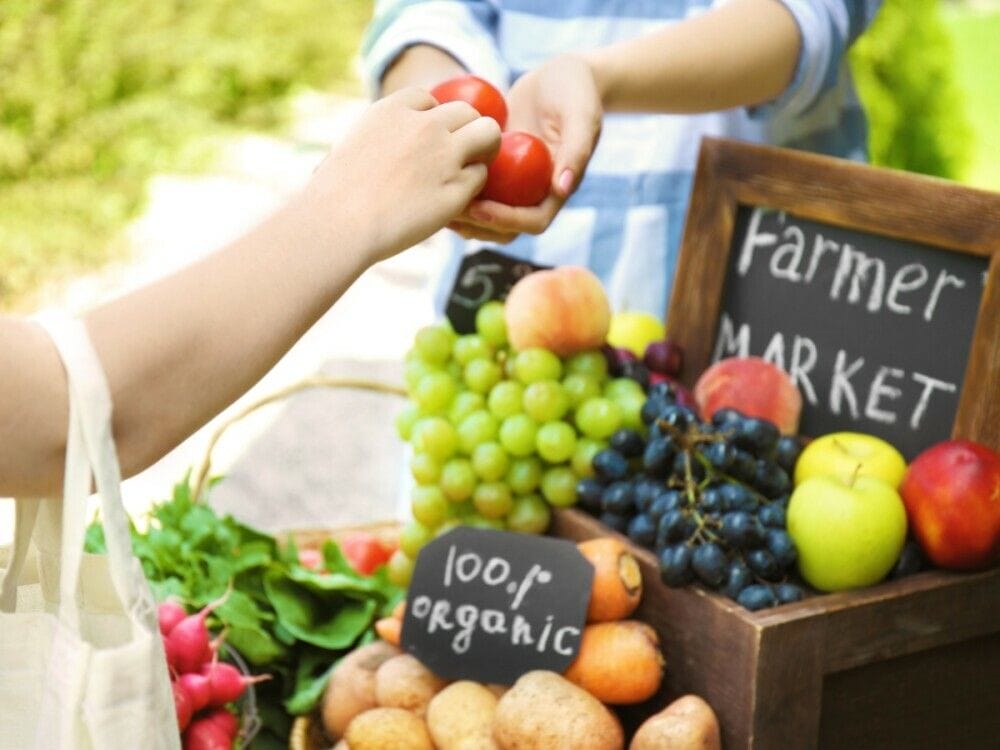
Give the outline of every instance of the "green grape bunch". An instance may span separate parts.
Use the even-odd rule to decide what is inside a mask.
[[[401,550],[411,563],[424,544],[458,524],[536,534],[547,531],[553,509],[574,506],[579,479],[593,476],[592,459],[608,446],[608,438],[621,428],[645,429],[640,415],[646,393],[636,380],[610,377],[606,355],[599,349],[583,351],[564,358],[540,347],[515,352],[508,343],[503,302],[490,301],[477,310],[475,332],[458,336],[447,321],[419,329],[403,364],[409,402],[396,419],[397,432],[412,448],[409,469],[415,483],[410,498],[413,519],[403,528]],[[398,565],[397,583],[404,586],[412,565]]]

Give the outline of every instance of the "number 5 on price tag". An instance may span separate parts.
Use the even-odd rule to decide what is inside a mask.
[[[494,250],[481,250],[463,258],[447,301],[445,312],[455,331],[460,334],[475,333],[475,314],[485,302],[505,299],[512,286],[523,277],[535,271],[550,268],[506,255]]]

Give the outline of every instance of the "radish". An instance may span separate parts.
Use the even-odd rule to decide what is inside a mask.
[[[193,711],[196,712],[207,706],[211,698],[211,690],[208,678],[202,674],[196,673],[184,673],[176,681],[187,693],[190,699]]]
[[[259,675],[251,677],[244,676],[239,670],[227,663],[213,662],[202,668],[202,673],[208,678],[211,691],[210,705],[221,706],[238,699],[243,693],[248,685],[255,684],[270,679],[271,675]]]
[[[204,720],[210,721],[222,729],[230,737],[235,739],[239,732],[239,720],[232,712],[224,708],[218,708],[208,713],[204,716]]]
[[[183,606],[172,600],[168,600],[159,604],[157,610],[160,633],[166,637],[176,625],[188,615]]]
[[[208,719],[202,718],[192,723],[184,734],[183,741],[183,750],[231,750],[233,741],[223,729]]]
[[[180,730],[184,731],[191,721],[192,716],[194,712],[191,699],[186,690],[177,682],[172,682],[171,684],[178,724]]]
[[[226,601],[232,588],[231,584],[223,596],[205,606],[201,611],[185,617],[173,627],[167,637],[171,642],[175,658],[176,669],[181,673],[195,672],[206,662],[212,658],[209,642],[209,634],[204,621],[212,611]]]
[[[176,651],[174,646],[170,640],[166,637],[161,636],[164,648],[165,656],[169,671],[173,674],[177,674],[176,659]]]

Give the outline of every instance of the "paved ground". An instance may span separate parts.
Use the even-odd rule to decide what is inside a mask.
[[[265,409],[235,426],[218,445],[213,466],[228,477],[215,489],[213,504],[263,528],[274,529],[320,527],[383,519],[393,514],[400,474],[401,448],[392,421],[401,404],[395,397],[354,392],[325,390],[306,393]],[[216,248],[267,214],[307,178],[329,144],[342,135],[365,103],[310,94],[298,100],[297,126],[284,138],[246,137],[227,145],[215,171],[196,177],[165,175],[152,181],[149,208],[127,233],[134,250],[130,261],[46,293],[46,305],[79,310],[156,278]],[[445,238],[441,236],[369,270],[258,385],[221,417],[288,384],[319,372],[401,383],[400,361],[416,329],[432,319],[429,289],[445,258]],[[151,502],[166,496],[175,482],[202,457],[214,421],[144,473],[126,481],[123,490],[128,510],[138,516]],[[0,499],[0,544],[11,535],[12,503]]]

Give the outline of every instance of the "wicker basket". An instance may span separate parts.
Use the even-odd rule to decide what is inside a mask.
[[[290,735],[289,744],[290,750],[326,750],[334,746],[325,738],[317,716],[301,716],[296,718]]]

